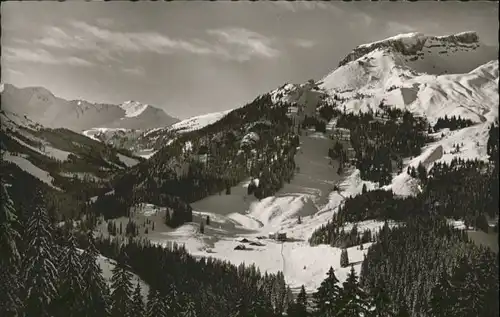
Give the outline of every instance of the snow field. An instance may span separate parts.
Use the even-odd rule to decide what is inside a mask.
[[[126,165],[127,167],[131,167],[136,165],[140,162],[138,160],[134,159],[119,153],[117,153],[117,155],[120,161]]]
[[[52,184],[53,179],[49,173],[37,167],[24,157],[20,156],[16,156],[6,151],[2,154],[2,159],[13,163],[15,164],[24,171],[39,179],[41,181],[47,184],[53,188],[60,191],[62,190],[60,188],[56,187]]]
[[[143,135],[146,136],[157,131],[166,129],[170,131],[176,131],[181,133],[183,132],[187,132],[191,131],[198,130],[206,126],[214,123],[219,120],[234,109],[226,110],[226,111],[210,113],[190,118],[176,123],[166,128],[159,128],[151,129]]]

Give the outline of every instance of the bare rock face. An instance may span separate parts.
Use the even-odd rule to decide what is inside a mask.
[[[452,35],[447,36],[437,37],[436,38],[446,42],[454,43],[459,44],[457,43],[472,44],[477,43],[479,42],[479,38],[476,32],[470,31],[468,32],[464,32]]]
[[[454,44],[460,46],[460,44],[471,44],[478,43],[479,38],[476,32],[463,32],[457,34],[445,36],[428,36],[421,33],[413,33],[403,34],[377,42],[361,45],[357,47],[342,60],[340,61],[339,66],[340,67],[365,55],[377,49],[383,48],[386,49],[391,49],[404,55],[416,55],[421,51],[422,51],[427,41],[436,41],[441,42],[444,44]]]

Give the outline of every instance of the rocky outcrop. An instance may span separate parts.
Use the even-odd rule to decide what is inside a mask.
[[[339,66],[340,67],[365,55],[377,49],[391,49],[404,55],[417,55],[424,47],[427,41],[436,41],[441,42],[444,44],[453,44],[457,45],[466,44],[473,44],[478,43],[479,38],[476,32],[463,32],[457,34],[445,36],[427,36],[421,33],[413,33],[403,34],[380,41],[368,44],[361,45],[357,47],[343,59],[340,61]]]
[[[452,35],[444,36],[434,37],[435,39],[450,43],[459,44],[459,43],[466,44],[474,44],[479,42],[479,37],[476,32],[472,31],[468,31],[470,32],[463,32]]]

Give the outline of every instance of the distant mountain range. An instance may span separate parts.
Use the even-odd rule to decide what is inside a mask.
[[[334,103],[340,105],[339,110],[349,112],[363,112],[380,110],[382,105],[408,110],[416,115],[425,117],[433,125],[440,117],[456,115],[480,123],[492,122],[498,119],[498,70],[497,47],[484,45],[474,31],[444,36],[434,36],[417,33],[402,34],[376,42],[360,45],[354,49],[341,60],[336,68],[319,81],[311,81],[301,84],[287,83],[269,93],[275,102],[285,101],[295,104],[303,110],[305,115],[314,116],[317,108],[323,103]],[[202,128],[223,118],[228,111],[194,117],[163,128],[155,128],[140,132],[123,129],[93,129],[83,133],[102,141],[122,146],[135,152],[157,150],[162,147],[176,134]]]
[[[33,87],[19,88],[9,84],[2,84],[1,94],[2,109],[24,116],[24,115],[46,127],[53,128],[66,128],[78,132],[99,127],[130,129],[148,129],[168,126],[180,121],[170,116],[161,109],[135,101],[127,101],[119,105],[111,104],[91,103],[84,100],[66,100],[56,96],[48,90],[42,87]]]
[[[342,112],[364,112],[380,110],[382,105],[408,110],[417,115],[425,117],[433,125],[440,117],[456,115],[474,121],[478,126],[463,131],[463,137],[476,140],[473,144],[481,144],[480,148],[470,145],[479,153],[483,153],[484,133],[492,122],[498,121],[498,48],[482,44],[474,31],[445,36],[431,36],[418,33],[402,34],[376,42],[360,45],[339,62],[338,66],[321,80],[298,84],[287,83],[268,93],[275,104],[283,101],[294,105],[290,111],[300,110],[303,115],[314,116],[321,105],[334,104]],[[92,103],[81,100],[68,101],[55,96],[46,89],[38,87],[18,88],[8,83],[1,86],[2,126],[9,122],[9,127],[3,127],[4,151],[36,155],[26,145],[33,134],[31,125],[37,125],[35,130],[36,144],[45,144],[44,149],[50,149],[49,140],[54,138],[47,128],[63,127],[91,138],[92,142],[82,139],[71,143],[88,143],[88,147],[94,149],[97,157],[104,157],[103,162],[116,160],[111,166],[119,166],[119,170],[139,163],[137,156],[148,158],[184,133],[200,129],[217,122],[229,114],[232,110],[202,115],[181,121],[168,115],[162,110],[153,106],[133,101],[128,101],[118,105]],[[67,130],[59,133],[55,147],[71,153],[77,152],[67,140],[79,139]],[[107,144],[127,151],[117,156],[105,149]],[[127,163],[119,161],[128,153]],[[95,168],[103,168],[100,161]],[[65,161],[66,155],[58,160]]]

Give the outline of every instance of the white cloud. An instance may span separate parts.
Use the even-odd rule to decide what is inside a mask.
[[[361,19],[362,19],[364,23],[367,27],[371,25],[373,21],[373,18],[367,14],[363,13],[362,15],[361,13]]]
[[[105,27],[109,27],[115,24],[114,20],[110,18],[98,18],[96,21],[98,25]]]
[[[44,36],[35,42],[49,48],[79,51],[92,51],[99,61],[119,60],[118,56],[125,52],[139,53],[148,52],[162,54],[185,53],[217,56],[221,58],[241,61],[245,61],[254,57],[267,58],[272,58],[279,55],[279,51],[272,46],[273,40],[261,34],[242,28],[230,28],[207,30],[210,38],[205,41],[198,39],[174,39],[158,32],[125,32],[112,30],[108,28],[96,26],[85,22],[75,21],[70,23],[71,28],[65,29],[53,26],[45,28]]]
[[[21,76],[25,76],[25,73],[21,71],[10,68],[4,67],[2,67],[1,72],[2,83],[8,82],[12,82],[12,78],[15,77]]]
[[[292,39],[292,44],[299,47],[304,48],[311,48],[317,44],[314,41],[305,39],[294,39],[293,41]]]
[[[9,61],[20,62],[29,62],[55,65],[60,64],[78,66],[92,66],[93,64],[87,60],[77,57],[72,56],[66,57],[55,56],[51,53],[46,50],[42,49],[37,49],[33,50],[24,48],[4,47],[4,58]]]
[[[114,59],[113,52],[135,52],[139,53],[143,52],[170,53],[177,51],[182,51],[197,54],[209,54],[213,51],[202,42],[194,41],[175,40],[156,32],[127,32],[113,31],[109,29],[88,24],[89,23],[78,21],[71,22],[72,29],[66,30],[53,26],[45,28],[45,36],[36,42],[49,47],[64,49],[71,49],[93,51],[98,53],[97,57],[101,60],[107,60]]]
[[[279,55],[280,51],[273,47],[273,40],[261,34],[242,28],[228,28],[224,29],[216,29],[208,30],[207,33],[217,38],[220,44],[225,44],[216,46],[215,50],[227,58],[243,61],[249,60],[253,57],[273,58]]]
[[[413,27],[409,25],[393,21],[387,21],[386,26],[387,30],[390,35],[394,35],[402,33],[407,33],[416,31],[417,30]]]
[[[44,28],[45,34],[42,38],[35,41],[35,43],[51,48],[75,51],[90,51],[94,52],[94,57],[101,61],[118,60],[112,56],[110,51],[101,43],[93,38],[84,34],[70,34],[66,31],[58,27],[50,26]]]
[[[128,74],[134,75],[137,76],[145,76],[145,69],[142,67],[134,67],[132,68],[122,68],[122,71]]]

